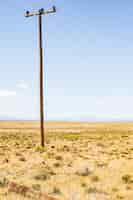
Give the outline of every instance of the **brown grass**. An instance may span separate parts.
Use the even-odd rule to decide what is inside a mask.
[[[52,196],[60,200],[86,200],[90,199],[103,200],[115,200],[120,199],[129,200],[133,200],[133,123],[82,123],[48,122],[45,127],[47,137],[46,146],[44,149],[40,145],[40,141],[39,124],[36,122],[0,122],[0,199],[12,200],[17,199],[44,199],[44,196]],[[37,197],[41,194],[43,197]],[[12,185],[16,183],[16,187]]]

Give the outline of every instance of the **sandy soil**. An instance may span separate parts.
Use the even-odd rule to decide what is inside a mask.
[[[46,144],[45,148],[41,148],[40,141],[39,124],[36,122],[0,122],[0,200],[29,199],[37,200],[40,199],[45,200],[49,198],[47,196],[56,198],[58,200],[118,200],[122,199],[127,200],[133,200],[133,123],[68,123],[50,122],[45,125],[46,135]]]

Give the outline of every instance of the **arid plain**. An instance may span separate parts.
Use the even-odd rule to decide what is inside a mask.
[[[40,145],[40,141],[39,122],[0,122],[0,200],[18,200],[25,199],[42,200],[54,199],[61,200],[118,200],[122,199],[127,200],[133,200],[133,123],[90,123],[48,122],[45,124],[46,140],[46,145],[44,149]]]

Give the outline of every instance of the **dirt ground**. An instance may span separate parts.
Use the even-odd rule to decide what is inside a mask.
[[[58,200],[129,200],[133,200],[133,123],[81,123],[51,122],[47,122],[45,126],[46,138],[46,145],[44,149],[40,145],[40,141],[39,124],[36,122],[0,122],[0,200],[17,200],[26,199],[39,200],[39,199],[46,200],[52,197]]]

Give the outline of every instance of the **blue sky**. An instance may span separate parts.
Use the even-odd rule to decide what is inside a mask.
[[[0,116],[6,116],[21,119],[37,119],[39,116],[39,101],[38,97],[39,91],[39,73],[38,41],[37,28],[38,22],[36,17],[30,18],[24,18],[24,13],[27,9],[32,10],[36,10],[43,7],[47,8],[57,5],[57,12],[56,14],[43,17],[44,43],[45,50],[44,53],[44,68],[45,72],[44,76],[45,80],[44,84],[45,98],[45,118],[49,120],[53,119],[58,120],[133,120],[133,24],[133,2],[130,0],[114,0],[110,1],[102,0],[95,0],[91,1],[87,0],[82,1],[68,0],[35,1],[31,0],[27,1],[12,1],[6,0],[0,2],[0,6],[1,10],[0,15],[0,104]]]

